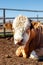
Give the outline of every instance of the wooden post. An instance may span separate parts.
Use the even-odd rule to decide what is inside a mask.
[[[5,24],[5,9],[3,9],[3,24]],[[4,29],[4,38],[5,36],[5,27]]]

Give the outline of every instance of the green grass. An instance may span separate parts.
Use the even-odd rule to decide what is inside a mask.
[[[1,35],[0,33],[0,37],[6,37],[10,37],[14,35],[11,33],[6,33],[5,36],[4,35],[4,33],[2,33]]]

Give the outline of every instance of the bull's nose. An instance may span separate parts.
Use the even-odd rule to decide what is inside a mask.
[[[14,43],[15,43],[16,46],[17,44],[20,45],[22,44],[23,40],[24,39],[18,40],[15,39]]]
[[[22,45],[23,39],[16,44],[21,45]]]
[[[23,39],[20,41],[23,42]]]

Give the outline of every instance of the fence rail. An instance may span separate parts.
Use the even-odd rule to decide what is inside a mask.
[[[43,12],[43,10],[32,10],[20,9],[14,9],[4,8],[0,8],[0,10],[6,10],[15,11],[19,11],[30,12]]]
[[[29,17],[29,19],[37,19],[38,18],[39,19],[43,19],[43,17]],[[4,19],[14,19],[16,17],[7,17]],[[3,17],[0,17],[0,19],[3,19]]]

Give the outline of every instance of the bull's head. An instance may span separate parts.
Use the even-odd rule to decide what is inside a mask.
[[[26,32],[26,31],[28,28],[29,30],[31,25],[29,20],[26,16],[20,15],[16,17],[13,22],[13,26],[14,36],[14,43],[17,44],[23,40],[23,44],[24,43],[28,40],[26,39],[29,39],[30,34],[29,32],[29,36]]]

